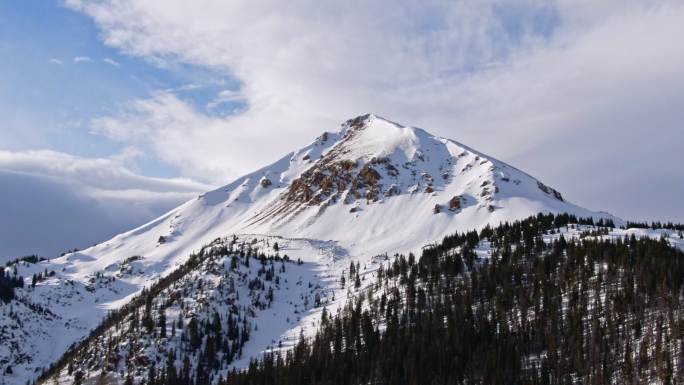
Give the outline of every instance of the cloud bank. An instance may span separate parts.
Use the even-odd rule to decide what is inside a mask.
[[[168,91],[158,91],[148,99],[132,101],[114,114],[93,121],[93,132],[149,150],[167,163],[177,166],[186,176],[217,184],[264,164],[352,116],[372,112],[467,143],[511,163],[552,184],[576,203],[631,218],[684,219],[684,207],[677,198],[684,195],[681,160],[684,78],[679,74],[684,66],[684,5],[677,1],[551,1],[527,0],[516,2],[497,0],[452,2],[438,1],[315,2],[207,1],[200,6],[181,1],[102,1],[68,0],[67,5],[94,18],[106,44],[155,63],[181,62],[215,69],[241,81],[239,93],[246,107],[227,117],[210,115]]]
[[[118,160],[82,158],[51,151],[36,151],[16,152],[0,151],[0,201],[4,203],[0,207],[0,262],[15,257],[35,253],[49,257],[54,256],[69,249],[86,247],[151,220],[211,187],[184,179],[167,179],[142,177],[127,169]]]

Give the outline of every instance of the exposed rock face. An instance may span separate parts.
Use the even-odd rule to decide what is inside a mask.
[[[294,204],[316,205],[326,201],[334,202],[344,197],[344,203],[349,204],[364,198],[369,203],[378,201],[382,196],[389,197],[400,194],[401,189],[394,184],[390,184],[386,187],[382,182],[384,177],[396,177],[400,174],[396,166],[386,157],[367,159],[349,159],[347,145],[357,137],[363,129],[368,116],[362,116],[346,122],[349,129],[344,138],[318,161],[291,184],[285,196],[287,202]],[[302,159],[309,160],[309,154]]]
[[[510,193],[500,189],[499,184],[511,181],[516,187],[521,181],[508,176],[518,174],[506,165],[500,164],[465,148],[454,142],[432,136],[419,129],[404,127],[371,115],[364,115],[347,121],[337,134],[323,134],[301,156],[304,167],[277,198],[253,217],[254,223],[277,217],[279,222],[285,222],[315,205],[319,208],[314,215],[320,215],[328,208],[337,203],[359,207],[385,201],[404,194],[424,193],[425,199],[435,200],[431,205],[441,201],[439,212],[464,210],[464,195],[472,196],[475,201],[473,206],[485,210],[497,207],[495,202],[498,195]],[[558,200],[563,200],[559,193],[539,182],[538,189]],[[270,180],[263,179],[259,182],[263,188],[271,188]]]
[[[394,185],[391,185],[385,193],[385,197],[390,197],[396,195],[398,195],[401,191],[397,185],[393,184]]]
[[[561,194],[561,193],[554,189],[545,185],[541,182],[537,181],[537,185],[540,190],[549,195],[551,195],[556,199],[562,202],[564,200]]]
[[[313,196],[312,192],[308,185],[303,180],[298,178],[293,181],[288,190],[287,195],[287,199],[290,201],[295,201],[304,203],[310,201]]]
[[[272,184],[271,180],[265,177],[263,177],[260,182],[261,187],[264,188],[269,188]]]
[[[437,204],[436,204],[433,209],[433,214],[439,214],[441,211],[441,205]]]
[[[370,186],[373,186],[377,184],[381,177],[379,173],[369,164],[365,164],[359,173],[360,177],[364,183]]]
[[[449,200],[449,210],[454,211],[455,211],[461,208],[461,196],[455,196]]]

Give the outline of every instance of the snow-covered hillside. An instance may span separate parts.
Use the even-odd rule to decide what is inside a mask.
[[[36,286],[17,290],[17,299],[9,305],[0,305],[0,368],[12,365],[12,374],[3,375],[0,384],[22,384],[38,375],[42,368],[59,357],[71,344],[86,336],[110,310],[120,308],[142,290],[185,263],[190,255],[217,239],[235,235],[244,240],[256,239],[264,249],[277,240],[281,248],[292,259],[301,259],[312,280],[319,282],[322,291],[340,289],[336,279],[352,261],[370,267],[378,254],[419,252],[421,247],[452,233],[524,218],[539,212],[568,212],[580,217],[606,218],[621,224],[620,220],[607,214],[589,211],[564,200],[559,192],[517,169],[451,140],[436,137],[421,129],[402,126],[373,115],[364,115],[345,122],[337,133],[325,133],[308,145],[263,168],[186,203],[152,222],[88,249],[39,263],[18,263],[16,272],[30,283],[32,274],[43,274]],[[282,335],[291,335],[302,326],[291,325],[292,329],[282,331]],[[253,347],[257,353],[271,343],[270,336],[265,344]],[[302,325],[312,320],[303,318]]]
[[[405,127],[373,115],[365,115],[346,121],[336,133],[325,133],[308,145],[263,168],[188,202],[154,221],[82,252],[86,256],[102,260],[121,254],[144,255],[151,261],[168,261],[198,248],[212,239],[230,234],[251,233],[334,241],[352,255],[365,257],[389,250],[408,251],[421,247],[425,240],[436,240],[451,232],[481,227],[487,224],[522,218],[540,212],[569,212],[581,217],[613,217],[587,210],[565,201],[560,193],[522,171],[451,140],[436,137],[419,128]]]
[[[234,368],[246,368],[252,358],[259,357],[265,352],[290,350],[301,336],[312,337],[320,325],[323,311],[335,315],[349,299],[362,297],[378,284],[381,270],[387,271],[398,262],[395,256],[377,255],[362,265],[322,245],[321,254],[307,261],[286,257],[289,252],[311,251],[299,240],[288,240],[283,238],[246,236],[217,239],[190,258],[186,264],[130,302],[81,345],[63,357],[54,371],[44,378],[46,384],[75,383],[78,376],[83,384],[112,383],[141,383],[150,378],[151,371],[175,368],[179,383],[190,383],[193,378],[200,382],[216,384]],[[543,231],[538,239],[549,245],[563,238],[568,241],[614,241],[636,238],[661,239],[673,246],[684,249],[684,240],[681,232],[665,229],[621,229],[585,224],[569,223]],[[502,251],[500,241],[483,237],[473,247],[474,265],[480,266]],[[99,277],[109,284],[121,273],[106,274]],[[131,271],[130,261],[125,261],[123,271]]]

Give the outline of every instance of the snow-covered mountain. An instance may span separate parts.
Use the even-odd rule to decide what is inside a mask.
[[[302,264],[292,269],[298,276],[288,278],[297,282],[302,275],[323,292],[338,290],[337,276],[354,261],[365,269],[377,262],[376,255],[400,252],[417,252],[427,243],[437,241],[451,233],[524,218],[540,212],[567,212],[577,216],[610,219],[620,224],[620,220],[607,214],[590,211],[565,201],[560,193],[524,172],[454,141],[434,136],[419,128],[405,127],[374,115],[365,115],[346,121],[336,133],[325,133],[303,148],[287,155],[276,162],[186,203],[153,221],[96,246],[49,261],[15,263],[17,274],[27,278],[27,287],[17,291],[17,299],[0,309],[0,367],[12,366],[12,373],[3,375],[0,384],[22,384],[38,375],[42,368],[57,359],[70,345],[86,336],[111,310],[120,308],[144,288],[149,287],[187,261],[190,255],[216,240],[235,235],[265,250],[277,242],[291,260],[301,259]],[[294,297],[291,292],[281,298],[277,292],[273,307],[293,310],[287,322],[244,345],[247,355],[260,352],[279,336],[292,334],[315,321],[315,312],[304,304],[311,292]],[[41,274],[35,287],[28,287],[34,274]]]
[[[156,220],[87,250],[83,254],[100,260],[123,253],[145,255],[159,261],[197,249],[210,240],[229,234],[251,233],[334,241],[353,256],[372,255],[388,250],[407,251],[418,249],[427,240],[436,240],[451,232],[481,227],[487,224],[522,218],[540,212],[569,212],[581,217],[612,217],[587,210],[565,201],[559,192],[515,168],[454,141],[434,136],[419,128],[405,127],[374,115],[365,115],[346,121],[338,132],[324,134],[305,147],[287,155],[276,162],[190,201]]]

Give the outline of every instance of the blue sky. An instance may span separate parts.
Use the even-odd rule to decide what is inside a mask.
[[[149,97],[154,90],[169,89],[185,101],[208,114],[228,114],[237,106],[224,104],[212,109],[205,108],[220,91],[237,87],[237,83],[225,74],[202,67],[170,62],[163,66],[152,64],[149,60],[124,54],[104,44],[92,19],[65,7],[61,2],[40,0],[0,1],[0,48],[3,58],[0,63],[0,110],[6,118],[3,123],[0,148],[6,150],[48,149],[85,157],[108,157],[120,153],[126,145],[92,133],[89,124],[92,119],[112,113],[129,100]],[[180,175],[176,169],[152,157],[142,157],[135,163],[138,171],[147,175],[172,177]]]
[[[93,238],[103,239],[119,230],[139,224],[198,194],[270,163],[351,117],[370,112],[456,140],[520,168],[558,190],[570,201],[594,210],[605,210],[624,218],[684,221],[682,161],[684,106],[684,39],[684,3],[678,0],[558,0],[551,2],[532,0],[399,1],[395,0],[329,2],[244,0],[192,2],[180,0],[151,1],[119,0],[9,0],[0,3],[0,162],[4,183],[17,183],[4,200],[25,208],[21,215],[44,222],[31,190],[43,185],[53,203],[84,201],[84,218],[106,217],[112,225]],[[0,203],[0,220],[10,221],[9,210]],[[71,246],[92,241],[76,237],[66,242]],[[51,218],[58,227],[63,213]]]

